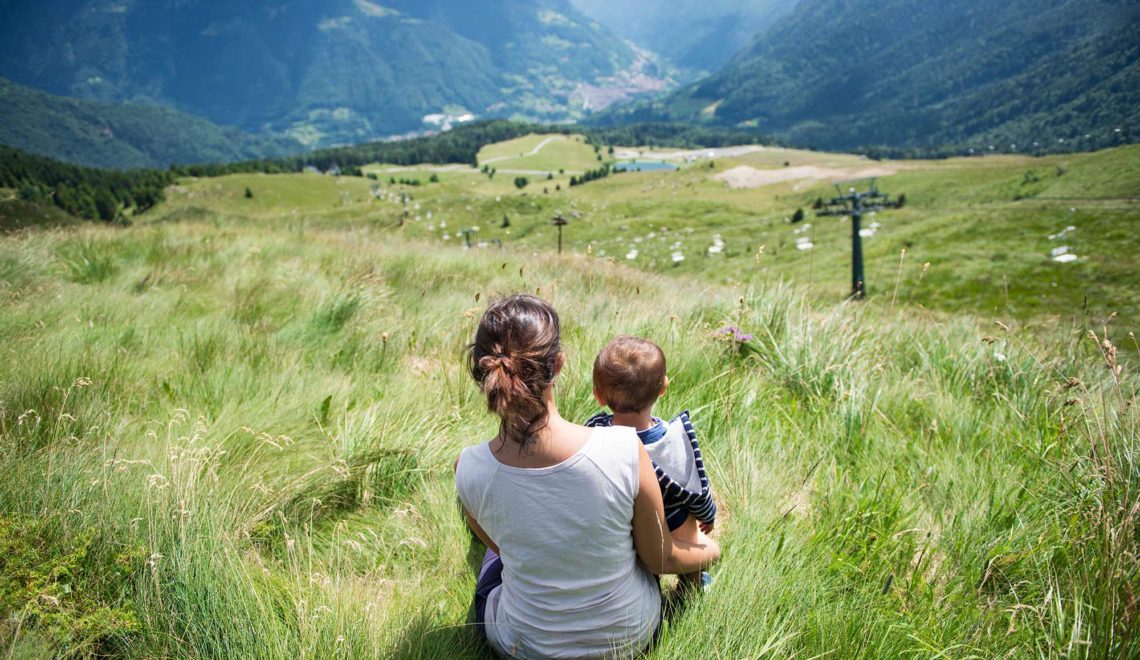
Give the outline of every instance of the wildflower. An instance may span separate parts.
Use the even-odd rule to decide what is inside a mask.
[[[674,251],[671,256],[672,262],[677,263],[683,262],[685,259],[684,254],[680,251]]]
[[[639,254],[637,249],[633,247],[626,255],[626,260],[635,260]]]
[[[736,325],[728,325],[717,330],[714,334],[721,337],[730,338],[735,342],[745,342],[750,341],[754,338],[752,334],[743,333]]]

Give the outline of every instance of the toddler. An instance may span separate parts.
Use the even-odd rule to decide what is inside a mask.
[[[610,409],[613,414],[599,413],[588,420],[585,426],[629,426],[634,428],[653,462],[664,503],[666,523],[674,540],[700,544],[702,533],[710,533],[715,523],[716,510],[695,432],[686,410],[668,423],[652,415],[654,404],[667,390],[666,361],[662,350],[652,342],[638,337],[620,336],[612,340],[598,355],[593,366],[593,394],[599,404]],[[707,573],[680,576],[684,582],[706,585],[712,581]]]

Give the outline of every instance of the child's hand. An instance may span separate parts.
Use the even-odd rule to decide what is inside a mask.
[[[707,535],[712,533],[714,527],[714,523],[707,523],[702,521],[698,521],[698,526],[701,532]]]

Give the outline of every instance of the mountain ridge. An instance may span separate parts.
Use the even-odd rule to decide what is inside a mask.
[[[148,3],[113,0],[64,0],[51,8],[0,2],[0,39],[9,44],[0,62],[0,76],[57,94],[89,99],[159,103],[248,131],[286,134],[311,147],[351,143],[434,128],[423,120],[430,115],[522,118],[547,121],[580,118],[592,87],[634,93],[666,86],[654,62],[577,11],[567,0],[490,0],[477,4],[432,0],[409,3],[398,0],[271,0],[237,4],[222,0],[155,0]]]
[[[200,118],[167,107],[103,102],[60,97],[19,85],[0,77],[0,143],[32,153],[84,166],[115,169],[156,168],[199,163],[228,162],[289,155],[303,150],[301,143],[283,137],[255,136],[235,128],[218,126]]]
[[[1113,144],[1110,132],[1140,122],[1140,4],[1107,0],[981,1],[951,0],[935,4],[914,0],[868,3],[839,0],[801,0],[794,11],[757,38],[717,73],[659,100],[615,111],[606,121],[682,120],[751,127],[793,143],[826,149],[851,149],[874,144],[928,148],[946,145],[991,143],[1005,148],[1044,148],[1046,141],[1092,139],[1083,148]]]

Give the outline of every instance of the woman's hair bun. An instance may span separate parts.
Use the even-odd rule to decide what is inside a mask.
[[[507,355],[501,354],[496,354],[483,356],[479,361],[479,367],[485,373],[499,369],[509,374],[513,373],[513,363]]]

